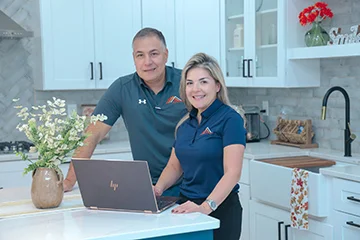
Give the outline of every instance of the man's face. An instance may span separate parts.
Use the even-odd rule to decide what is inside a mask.
[[[149,36],[147,37],[139,38],[134,41],[133,46],[133,56],[136,70],[141,79],[142,79],[146,82],[158,81],[165,77],[165,65],[167,61],[168,57],[168,50],[156,36]]]

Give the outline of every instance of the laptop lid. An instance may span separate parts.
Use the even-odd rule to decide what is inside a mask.
[[[147,161],[125,161],[95,160],[72,159],[81,195],[85,206],[92,209],[117,210],[125,211],[146,212],[157,213],[162,211],[176,203],[177,198],[161,209],[158,208],[155,195],[153,191],[151,178]]]

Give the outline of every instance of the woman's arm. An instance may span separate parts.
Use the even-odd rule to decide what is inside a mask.
[[[239,180],[241,175],[242,165],[243,161],[243,157],[245,149],[244,145],[238,144],[233,144],[225,147],[224,150],[224,162],[223,160],[224,168],[224,174],[223,176],[210,194],[207,199],[214,200],[218,207],[226,198],[230,193]],[[176,213],[180,213],[201,212],[205,214],[209,214],[213,211],[205,200],[200,206],[190,201],[188,201],[183,204],[172,210],[172,212]]]
[[[216,202],[218,207],[226,198],[230,193],[234,187],[238,182],[241,176],[242,167],[245,148],[242,144],[233,144],[225,147],[224,150],[224,174],[207,199],[210,199]],[[201,205],[205,207],[209,207],[207,203],[203,202]]]
[[[168,162],[166,166],[162,172],[154,188],[156,195],[162,195],[162,193],[170,187],[177,182],[177,181],[181,176],[183,172],[179,161],[177,157],[176,156],[174,148],[172,148],[172,151]]]

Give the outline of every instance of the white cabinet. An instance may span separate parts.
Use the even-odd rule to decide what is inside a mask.
[[[336,178],[333,178],[332,195],[333,205],[333,209],[331,217],[331,221],[335,228],[335,240],[347,240],[360,239],[360,183]]]
[[[249,207],[250,201],[250,180],[249,176],[250,172],[249,165],[250,159],[244,158],[241,176],[239,183],[240,187],[239,194],[240,201],[243,209],[242,218],[242,223],[241,240],[246,240],[250,239],[250,215],[249,217],[250,211],[250,205]]]
[[[295,229],[290,227],[290,212],[286,211],[273,207],[251,200],[250,203],[250,222],[251,240],[276,240],[280,239],[299,240],[333,240],[333,227],[326,223],[311,219],[309,219],[309,230],[301,230]]]
[[[111,160],[133,160],[133,157],[131,152],[118,152],[120,153],[116,153],[98,154],[94,154],[92,157],[92,159],[96,159]]]
[[[162,32],[165,38],[167,47],[169,51],[168,60],[167,65],[173,66],[177,66],[175,63],[176,59],[175,58],[176,54],[175,45],[175,0],[141,0],[142,22],[142,28],[147,27],[151,27],[156,29]]]
[[[287,12],[287,1],[283,0],[270,0],[266,1],[258,0],[221,0],[221,24],[222,28],[221,35],[221,54],[222,58],[221,63],[226,79],[227,86],[232,87],[314,87],[320,85],[320,71],[313,65],[315,61],[303,62],[291,62],[286,59],[286,52],[287,48],[286,41],[287,34],[285,17]],[[234,31],[237,25],[243,28],[243,34],[241,34],[241,44],[235,44],[234,39]]]
[[[28,166],[28,162],[18,160],[20,161],[14,161],[0,162],[0,187],[7,188],[20,187],[27,186],[31,186],[32,178],[31,172],[25,175],[23,175],[23,173],[24,169]]]
[[[250,188],[249,186],[244,184],[240,184],[239,196],[241,204],[243,209],[242,216],[242,228],[240,240],[249,240],[250,238],[250,209]]]
[[[181,0],[161,0],[157,1],[147,0],[142,0],[142,27],[152,27],[158,29],[163,33],[166,40],[169,51],[168,65],[172,65],[178,68],[182,69],[191,56],[199,52],[204,52],[214,57],[220,62],[220,25],[219,0],[199,0],[195,1]]]
[[[121,0],[109,0],[105,1],[97,0],[78,0],[72,1],[40,0],[42,71],[36,79],[35,84],[35,89],[46,90],[75,89],[105,89],[115,80],[119,77],[134,72],[135,69],[133,64],[131,42],[134,35],[141,28],[140,0],[129,1]]]

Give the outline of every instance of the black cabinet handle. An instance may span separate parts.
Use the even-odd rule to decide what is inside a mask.
[[[251,78],[254,76],[250,75],[251,70],[250,72],[251,65],[251,62],[254,60],[250,59],[248,61],[248,77]]]
[[[289,224],[287,225],[285,225],[285,240],[288,240],[288,228],[292,225]]]
[[[248,77],[245,75],[245,62],[249,60],[245,59],[243,59],[243,61],[242,66],[243,70],[242,74],[244,78]]]
[[[357,224],[352,221],[347,221],[346,224],[359,228],[360,228],[360,224]]]
[[[100,78],[98,79],[102,80],[103,78],[102,66],[102,62],[99,62],[100,72]]]
[[[173,62],[171,62],[172,67],[174,68],[175,67],[175,63]]]
[[[93,69],[94,71],[93,66],[93,62],[90,62],[91,68],[91,75],[90,80],[93,80],[94,78],[94,74]]]
[[[283,221],[279,221],[281,222],[278,222],[278,240],[281,240],[281,225],[285,223]]]
[[[349,196],[351,197],[347,197],[347,199],[352,201],[359,202],[360,202],[360,199],[353,197],[355,196]]]

